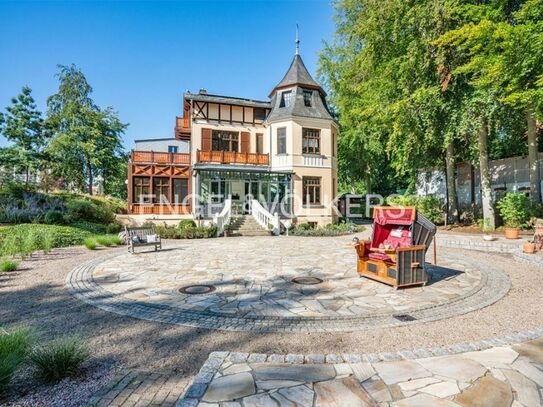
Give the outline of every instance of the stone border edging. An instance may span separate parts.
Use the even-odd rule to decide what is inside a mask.
[[[522,251],[523,250],[518,250],[511,253],[513,254],[513,258],[517,261],[528,264],[538,267],[543,268],[543,256],[539,256],[532,254],[527,254]]]
[[[176,407],[196,407],[199,402],[199,398],[203,396],[213,378],[227,358],[233,363],[263,363],[306,364],[304,363],[319,364],[358,363],[362,362],[371,363],[390,361],[421,359],[431,357],[448,356],[477,351],[481,351],[500,346],[508,346],[536,339],[543,335],[543,327],[519,332],[514,335],[499,336],[492,339],[465,343],[458,343],[449,347],[440,347],[411,350],[402,350],[395,352],[370,353],[366,354],[310,354],[306,355],[300,354],[268,354],[218,351],[210,353],[207,359],[182,396],[177,402]]]
[[[73,269],[66,277],[66,283],[72,294],[83,301],[106,311],[141,319],[159,322],[203,328],[233,331],[278,332],[335,332],[356,331],[373,328],[394,327],[434,321],[464,314],[483,308],[494,303],[506,295],[512,285],[505,273],[495,270],[487,270],[488,266],[475,260],[475,266],[481,271],[481,282],[467,293],[461,296],[437,305],[432,305],[410,309],[408,313],[416,319],[415,321],[400,321],[394,318],[392,313],[377,313],[369,315],[326,317],[274,317],[270,316],[252,317],[228,316],[210,312],[184,310],[164,304],[150,304],[145,302],[118,296],[106,290],[94,281],[92,273],[97,265],[111,258],[122,255],[122,253],[113,253],[88,261]]]

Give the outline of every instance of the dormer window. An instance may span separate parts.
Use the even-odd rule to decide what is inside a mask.
[[[304,90],[303,93],[304,104],[306,107],[310,107],[312,106],[311,102],[312,96],[312,91],[306,90]]]
[[[292,91],[288,90],[290,91],[286,91],[282,92],[281,96],[280,107],[286,107],[290,106],[292,94]]]

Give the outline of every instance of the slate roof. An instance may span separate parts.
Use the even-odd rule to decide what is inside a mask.
[[[274,90],[296,84],[301,85],[309,85],[310,87],[317,88],[323,93],[325,93],[320,86],[312,77],[305,66],[302,59],[300,55],[296,54],[293,59],[290,66],[282,80],[277,84]]]
[[[190,100],[206,102],[214,103],[227,104],[252,107],[270,108],[271,106],[269,101],[263,101],[251,99],[235,97],[219,95],[205,94],[194,94],[190,92],[185,92],[184,95],[185,100]]]
[[[272,110],[265,121],[269,122],[279,121],[293,117],[318,118],[321,119],[334,120],[328,109],[325,98],[326,94],[319,84],[312,78],[299,54],[296,54],[287,72],[283,78],[270,94]],[[280,108],[282,93],[290,90],[292,94],[289,106],[281,107]],[[311,106],[305,106],[304,97],[304,91],[311,91]]]

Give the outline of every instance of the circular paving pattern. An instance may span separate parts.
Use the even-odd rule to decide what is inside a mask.
[[[491,304],[505,295],[510,287],[508,278],[488,264],[481,264],[462,251],[449,250],[446,257],[441,254],[439,266],[429,266],[431,279],[427,286],[396,290],[386,285],[359,277],[356,271],[356,256],[353,248],[348,246],[350,238],[253,237],[245,238],[194,240],[171,242],[170,247],[158,252],[123,253],[104,256],[76,268],[67,276],[67,282],[73,293],[81,299],[105,310],[137,318],[198,327],[242,331],[292,332],[307,331],[348,331],[410,324],[441,319],[470,312]],[[206,287],[216,288],[208,292]]]

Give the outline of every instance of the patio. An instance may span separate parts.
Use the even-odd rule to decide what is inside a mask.
[[[288,332],[355,331],[369,328],[397,326],[437,320],[474,311],[493,303],[503,297],[509,289],[510,282],[504,273],[461,253],[440,258],[438,266],[430,266],[431,279],[426,286],[395,290],[391,287],[359,276],[356,272],[356,257],[348,237],[317,239],[286,237],[271,240],[266,237],[250,238],[191,240],[169,244],[167,249],[159,252],[122,253],[95,259],[74,269],[67,279],[69,286],[76,296],[93,305],[109,311],[142,319],[214,329],[241,331]]]

